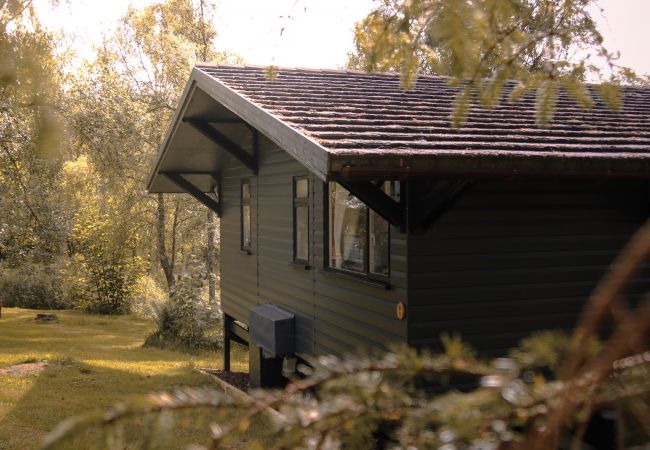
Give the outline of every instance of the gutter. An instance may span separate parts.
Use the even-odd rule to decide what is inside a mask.
[[[548,177],[575,178],[625,179],[650,180],[650,155],[591,154],[567,153],[495,152],[486,151],[472,152],[449,151],[445,152],[432,152],[392,154],[363,153],[349,154],[330,154],[330,161],[328,178],[364,179],[373,178],[400,179],[431,177],[494,178],[543,178]]]

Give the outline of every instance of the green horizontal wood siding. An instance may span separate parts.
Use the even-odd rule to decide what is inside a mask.
[[[426,233],[411,233],[408,243],[408,342],[414,345],[438,346],[441,333],[460,333],[464,339],[486,353],[499,354],[535,329],[571,329],[590,294],[610,263],[634,232],[648,217],[647,184],[638,182],[554,181],[477,182],[470,187],[447,212],[440,217]],[[643,272],[631,290],[632,297],[650,287],[650,277]]]
[[[296,342],[299,355],[353,352],[406,341],[411,344],[438,347],[441,332],[457,332],[483,352],[499,354],[535,329],[569,329],[605,269],[648,214],[647,184],[639,182],[551,181],[482,181],[473,184],[426,232],[405,234],[391,227],[391,273],[387,288],[326,271],[327,243],[326,185],[275,144],[261,137],[258,176],[231,157],[222,173],[223,215],[221,221],[222,243],[221,281],[224,312],[247,324],[249,311],[254,305],[270,302],[296,313]],[[293,265],[293,177],[308,175],[310,182],[310,269]],[[251,181],[253,226],[252,255],[240,251],[240,185],[243,178]],[[634,298],[650,286],[650,274],[643,272],[630,292]],[[407,303],[407,318],[401,322],[394,316],[397,302]]]
[[[256,176],[234,159],[229,159],[222,174],[223,214],[221,220],[222,244],[221,278],[223,311],[244,323],[248,323],[248,311],[257,304],[271,302],[296,314],[296,337],[297,353],[303,355],[350,352],[370,348],[384,347],[391,342],[406,341],[406,323],[395,318],[396,304],[406,299],[406,237],[397,230],[391,230],[391,267],[390,288],[341,277],[326,271],[325,260],[326,242],[324,201],[326,185],[289,155],[267,139],[260,137],[259,172]],[[293,265],[293,178],[309,175],[310,187],[309,213],[310,221],[310,269]],[[240,252],[240,207],[239,190],[242,179],[251,180],[253,226],[252,251],[250,255]]]

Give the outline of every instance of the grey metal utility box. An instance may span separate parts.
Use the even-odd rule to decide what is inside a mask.
[[[294,336],[295,320],[295,315],[276,306],[271,303],[257,306],[251,309],[249,315],[249,333],[251,341],[273,357],[295,353],[295,340]]]

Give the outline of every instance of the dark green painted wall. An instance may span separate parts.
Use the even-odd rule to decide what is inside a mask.
[[[648,214],[647,184],[638,182],[544,181],[475,182],[426,232],[404,234],[392,227],[390,289],[325,272],[326,235],[325,230],[325,184],[274,144],[261,137],[258,177],[231,157],[222,174],[223,214],[221,221],[221,292],[224,312],[247,324],[249,308],[270,301],[297,314],[297,348],[300,355],[340,353],[371,347],[384,347],[395,340],[437,347],[441,332],[459,332],[466,340],[485,352],[498,354],[534,329],[570,329],[588,296],[609,263]],[[292,265],[292,179],[301,175],[310,175],[310,268]],[[240,251],[240,183],[249,178],[252,190],[253,239],[251,255]],[[397,302],[407,303],[407,318],[402,321],[396,320],[395,309]],[[650,288],[648,280],[642,279],[634,289],[637,293]]]
[[[647,184],[638,182],[547,181],[476,182],[457,201],[426,233],[411,234],[408,247],[409,287],[409,343],[416,345],[436,345],[441,332],[459,332],[464,339],[483,351],[499,354],[535,329],[570,329],[586,300],[611,261],[629,238],[648,216]],[[642,278],[633,290],[638,293],[650,288],[649,279]]]
[[[223,311],[243,323],[248,323],[248,311],[253,305],[271,302],[296,313],[297,353],[305,355],[313,354],[342,353],[370,347],[387,346],[390,342],[406,340],[406,322],[397,320],[395,313],[396,304],[406,299],[406,236],[392,229],[392,271],[389,289],[332,274],[324,270],[325,239],[323,202],[325,183],[310,174],[310,269],[293,265],[293,229],[292,181],[295,176],[309,175],[309,171],[286,153],[265,138],[260,138],[259,173],[257,177],[234,159],[230,159],[222,175],[223,208],[221,222],[221,291]],[[250,255],[240,251],[240,185],[243,179],[251,180],[253,228],[252,251]]]

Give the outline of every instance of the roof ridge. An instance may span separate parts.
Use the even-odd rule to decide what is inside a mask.
[[[272,67],[280,71],[291,71],[295,72],[299,71],[317,73],[348,74],[353,74],[367,76],[382,76],[401,77],[401,73],[396,71],[376,72],[369,72],[361,70],[351,69],[318,68],[306,67],[300,67],[278,66],[271,64],[267,65],[249,64],[212,63],[202,62],[197,62],[194,66],[200,69],[205,68],[224,68],[247,69],[255,69],[266,70]],[[418,74],[417,78],[442,79],[453,79],[448,75]]]
[[[300,67],[278,66],[271,64],[267,65],[251,64],[210,63],[204,62],[197,62],[194,66],[200,69],[207,68],[218,68],[251,69],[266,70],[272,67],[280,71],[297,72],[308,72],[316,74],[320,73],[360,75],[365,77],[382,76],[396,77],[401,78],[402,74],[396,71],[378,72],[369,72],[361,70],[349,69],[316,68],[306,67]],[[646,92],[650,91],[650,86],[626,85],[619,85],[625,93],[635,92]],[[454,80],[452,76],[436,74],[421,74],[417,74],[417,79],[444,80]],[[600,83],[590,82],[585,85],[591,88],[596,88]],[[512,79],[507,83],[518,83],[518,80]]]

